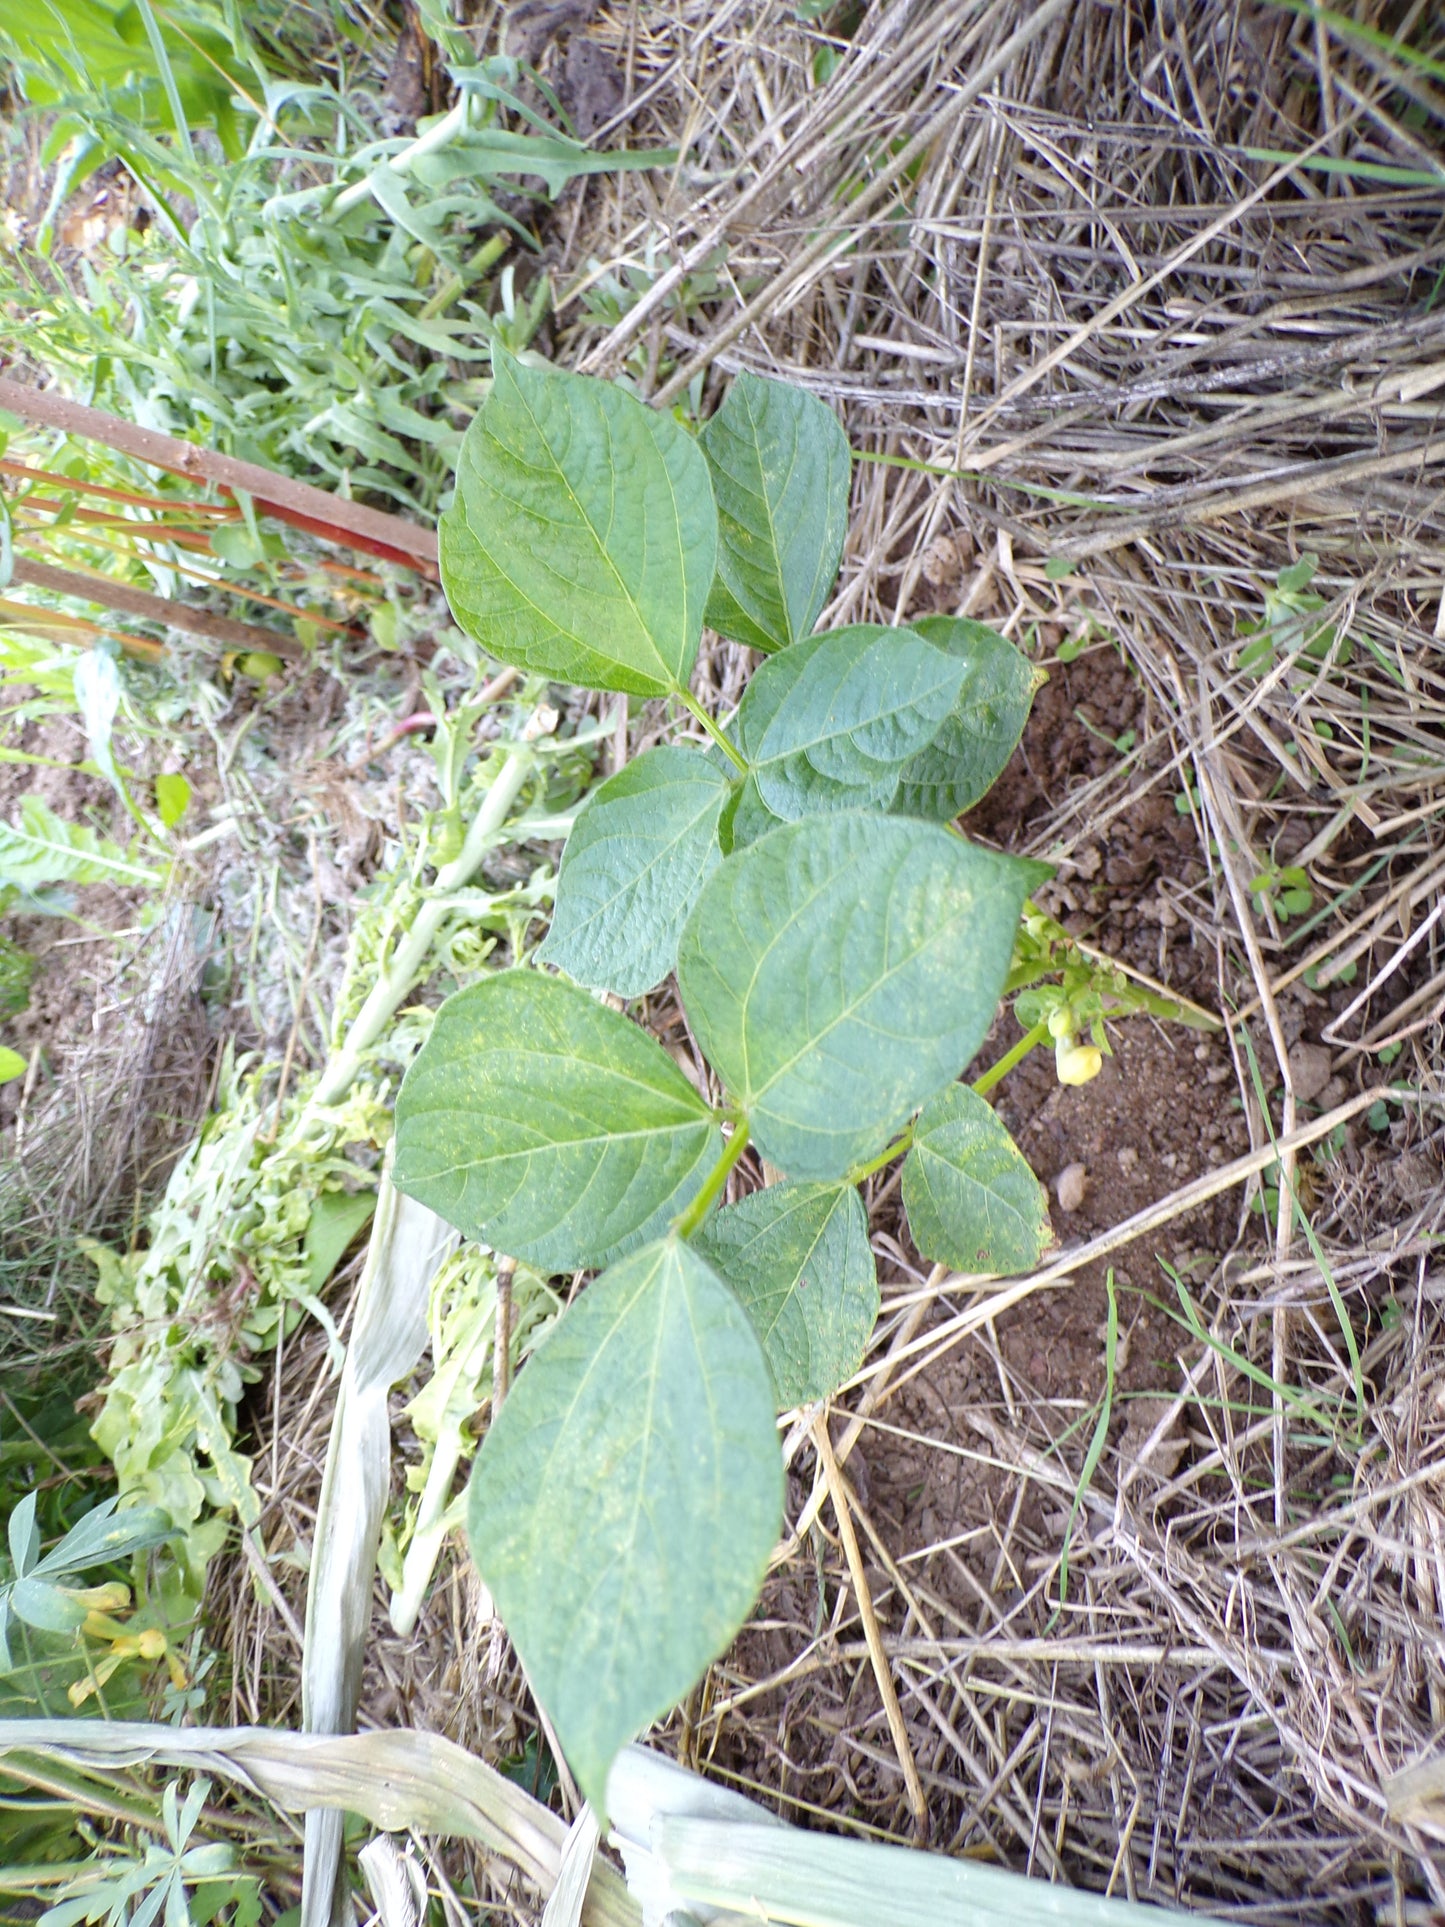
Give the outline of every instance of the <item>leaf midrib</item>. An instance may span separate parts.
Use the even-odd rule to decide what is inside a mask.
[[[664,659],[636,600],[552,449],[535,411],[519,381],[512,375],[512,387],[580,520],[591,535],[655,660],[664,673],[664,680],[669,688],[680,688],[677,670]],[[598,397],[597,411],[606,432],[613,510],[616,505],[617,471],[613,457],[614,439],[612,422]],[[676,490],[660,448],[654,438],[653,447],[667,481],[674,512],[674,525],[680,527]],[[680,577],[686,590],[686,559],[679,541],[677,552]],[[645,525],[638,529],[645,548]]]

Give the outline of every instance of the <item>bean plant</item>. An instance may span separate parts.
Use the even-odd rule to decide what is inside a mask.
[[[973,843],[952,826],[996,778],[1020,736],[1037,677],[1024,656],[980,623],[950,618],[817,630],[846,536],[851,453],[828,407],[794,387],[741,374],[699,435],[623,389],[496,351],[491,394],[468,430],[440,536],[443,579],[456,620],[491,656],[555,680],[664,702],[692,738],[650,747],[593,792],[566,843],[549,935],[535,956],[451,996],[406,1077],[397,1106],[396,1183],[477,1241],[545,1274],[593,1273],[520,1373],[478,1453],[467,1508],[476,1561],[583,1789],[600,1809],[617,1748],[686,1693],[752,1609],[782,1522],[779,1412],[828,1397],[860,1367],[881,1302],[859,1182],[897,1156],[912,1236],[924,1256],[979,1274],[1032,1267],[1050,1238],[1043,1189],[983,1096],[958,1080],[982,1044],[1007,981],[1027,894],[1049,871]],[[688,688],[705,624],[760,658],[734,715],[716,718]],[[710,1070],[701,1088],[626,1008],[675,974],[678,1000]],[[728,1176],[749,1144],[761,1155],[767,1186],[724,1204]],[[1049,1016],[1064,1070],[1080,1047],[1056,996]]]

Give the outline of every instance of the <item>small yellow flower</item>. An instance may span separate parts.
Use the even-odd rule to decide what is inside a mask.
[[[1053,1011],[1048,1019],[1048,1028],[1050,1036],[1057,1042],[1065,1042],[1073,1037],[1076,1029],[1076,1023],[1072,1012],[1066,1004]]]
[[[1093,1045],[1077,1045],[1060,1040],[1056,1047],[1056,1070],[1060,1083],[1070,1086],[1080,1086],[1092,1080],[1101,1071],[1103,1059],[1101,1051]]]

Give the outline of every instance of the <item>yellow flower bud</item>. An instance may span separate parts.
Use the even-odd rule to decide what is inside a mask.
[[[130,1603],[130,1588],[121,1582],[113,1581],[87,1588],[65,1588],[72,1598],[89,1611],[105,1614],[110,1614],[123,1609]]]
[[[1048,1028],[1050,1036],[1057,1041],[1063,1041],[1072,1037],[1076,1029],[1076,1023],[1072,1012],[1068,1006],[1064,1005],[1055,1010],[1048,1019]]]
[[[1060,1083],[1070,1086],[1081,1086],[1092,1080],[1101,1071],[1103,1059],[1101,1051],[1092,1045],[1074,1045],[1061,1040],[1056,1046],[1056,1069]]]
[[[141,1657],[154,1660],[161,1657],[167,1652],[167,1642],[165,1633],[158,1628],[150,1628],[141,1632],[138,1641],[138,1650]]]
[[[107,1613],[93,1608],[88,1612],[80,1630],[88,1637],[102,1640],[113,1641],[125,1635],[125,1626]]]

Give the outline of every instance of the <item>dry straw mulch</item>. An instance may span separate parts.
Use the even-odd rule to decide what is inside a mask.
[[[669,1728],[686,1759],[774,1797],[794,1820],[916,1838],[921,1799],[933,1843],[1081,1885],[1253,1919],[1426,1921],[1445,1911],[1445,1811],[1391,1810],[1388,1777],[1439,1746],[1445,1714],[1445,1279],[1434,1264],[1443,1219],[1441,1098],[1445,484],[1445,29],[1433,8],[1360,2],[1333,16],[1281,5],[918,0],[831,9],[814,25],[772,0],[619,0],[599,8],[529,8],[532,53],[560,67],[583,35],[621,78],[626,103],[600,137],[683,148],[676,170],[579,188],[554,225],[552,355],[670,401],[699,383],[705,404],[742,367],[804,383],[840,409],[858,453],[852,535],[829,621],[894,621],[941,609],[984,616],[1037,655],[1127,670],[1134,741],[1097,771],[1066,771],[1001,838],[1059,864],[1059,911],[1086,909],[1111,948],[1110,899],[1086,888],[1100,851],[1177,796],[1193,830],[1189,860],[1117,906],[1159,934],[1159,968],[1235,1020],[1222,1090],[1179,1052],[1204,1116],[1233,1103],[1241,1151],[1178,1185],[1163,1143],[1151,1172],[1150,1239],[1210,1202],[1235,1226],[1186,1280],[1207,1339],[1175,1323],[1149,1402],[1119,1401],[1068,1530],[1103,1386],[1101,1337],[1081,1383],[1040,1387],[1008,1340],[1022,1317],[1049,1333],[1062,1277],[1093,1278],[1126,1240],[1106,1228],[1036,1277],[999,1287],[922,1272],[876,1196],[885,1313],[867,1369],[833,1414],[834,1487],[861,1552],[854,1571],[808,1423],[789,1438],[796,1537],[752,1628]],[[458,1565],[406,1653],[377,1641],[370,1717],[432,1720],[495,1752],[519,1746],[526,1703],[506,1654],[473,1621]],[[1238,660],[1278,573],[1310,553],[1327,646]],[[284,1623],[237,1585],[239,1717],[284,1713]],[[263,1535],[298,1538],[327,1416],[318,1406],[276,1453]],[[1314,906],[1288,920],[1249,884],[1272,865],[1306,870]],[[858,1590],[870,1592],[901,1717],[890,1723]],[[1130,1275],[1177,1311],[1175,1287],[1136,1246]],[[903,1489],[948,1486],[951,1510],[919,1514]],[[720,690],[739,669],[723,649],[710,660]]]

